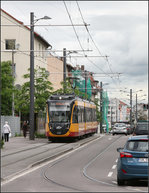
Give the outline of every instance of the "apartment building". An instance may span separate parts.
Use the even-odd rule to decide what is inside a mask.
[[[53,89],[55,89],[52,91],[55,91],[61,88],[62,88],[61,82],[65,81],[64,80],[64,69],[63,58],[61,57],[56,57],[50,54],[47,57],[47,69],[49,73],[49,75],[48,79],[52,84]],[[74,69],[72,65],[67,63],[66,66],[66,77],[70,77],[71,75],[71,71]]]
[[[116,98],[112,98],[114,99],[110,99],[109,103],[108,112],[108,117],[109,127],[111,127],[111,124],[118,122],[125,122],[129,121],[130,117],[129,119],[130,115],[130,109],[127,104],[126,104],[122,101]]]
[[[1,9],[1,57],[1,61],[14,61],[15,82],[15,85],[21,85],[27,80],[24,80],[23,75],[27,73],[28,73],[28,68],[30,68],[30,28],[26,26],[24,26],[23,22],[20,21],[5,11]],[[45,49],[46,51],[48,47],[52,46],[42,37],[37,33],[35,31],[34,36],[34,62],[35,68],[38,66],[42,67],[46,69],[47,69],[47,61]]]

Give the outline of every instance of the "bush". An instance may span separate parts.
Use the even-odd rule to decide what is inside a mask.
[[[15,137],[16,137],[22,136],[21,132],[20,134],[16,133],[15,133]]]
[[[38,138],[47,138],[45,134],[35,133],[35,137]]]
[[[4,144],[4,139],[1,139],[0,142],[0,148],[3,148]]]

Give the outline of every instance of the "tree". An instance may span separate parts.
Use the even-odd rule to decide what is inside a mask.
[[[2,88],[1,93],[1,100],[2,102],[1,107],[1,114],[4,115],[12,115],[12,94],[14,91],[13,83],[14,79],[12,75],[12,73],[11,62],[9,61],[3,61],[5,62],[1,62],[1,70],[2,78],[1,76],[2,85],[1,90]]]
[[[61,81],[63,82],[61,82],[62,88],[57,90],[54,92],[52,93],[55,94],[70,94],[74,93],[75,95],[85,99],[87,98],[85,94],[86,93],[81,92],[78,86],[73,87],[73,86],[70,82],[69,78],[66,78],[66,82]]]
[[[34,105],[35,113],[38,113],[39,111],[43,111],[45,110],[46,102],[49,97],[52,93],[53,88],[51,82],[48,81],[48,78],[49,74],[47,74],[47,72],[45,68],[38,67],[38,68],[34,70],[34,78],[35,96]],[[22,86],[20,90],[18,89],[16,89],[15,105],[15,109],[19,112],[20,111],[25,114],[29,114],[30,95],[30,83],[31,82],[27,81]],[[29,80],[30,76],[30,74],[29,73],[24,75],[24,78]],[[30,71],[30,69],[27,70]]]

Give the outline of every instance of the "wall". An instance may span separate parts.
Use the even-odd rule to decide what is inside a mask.
[[[2,134],[3,126],[5,123],[5,121],[7,121],[11,129],[11,132],[13,138],[15,136],[15,134],[19,134],[17,135],[21,134],[20,125],[20,117],[6,116],[1,116],[1,132]]]
[[[62,88],[61,84],[60,84],[63,80],[63,61],[55,57],[49,56],[47,59],[48,65],[47,70],[48,70],[50,74],[48,78],[48,79],[52,84],[53,89],[54,87],[54,91],[58,89]]]

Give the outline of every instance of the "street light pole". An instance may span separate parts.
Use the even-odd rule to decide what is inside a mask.
[[[31,25],[30,30],[30,140],[34,140],[34,14],[32,11],[30,14],[30,27]]]
[[[87,75],[87,71],[85,69],[85,97],[87,100],[87,79],[88,79]]]
[[[12,70],[13,84],[13,89],[14,87],[14,50],[12,50]],[[13,90],[12,97],[12,115],[14,118],[14,92]]]
[[[130,126],[132,126],[132,89],[130,89]]]
[[[137,93],[136,95],[136,124],[137,122]]]
[[[111,107],[111,130],[112,128],[112,111],[113,107]]]
[[[64,76],[63,74],[64,83],[63,88],[65,94],[66,82],[66,48],[63,48],[63,66]]]
[[[102,82],[100,82],[100,114],[101,118],[100,125],[100,133],[102,133]]]

